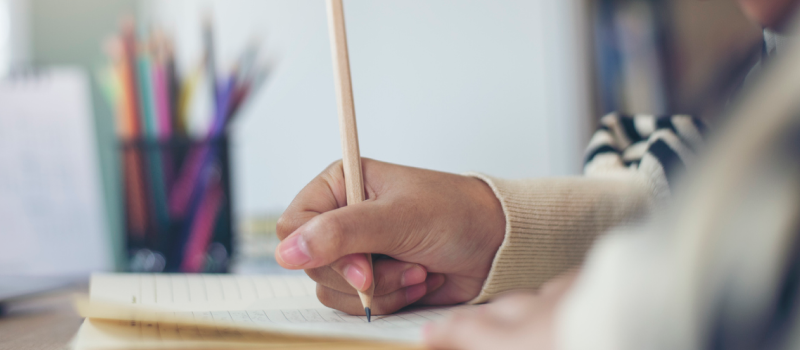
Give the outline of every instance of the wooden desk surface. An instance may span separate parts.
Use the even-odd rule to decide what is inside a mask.
[[[82,321],[72,307],[71,296],[75,293],[88,293],[88,286],[79,286],[13,303],[7,306],[6,312],[0,319],[0,349],[31,350],[60,350],[67,349],[68,344],[76,333]]]

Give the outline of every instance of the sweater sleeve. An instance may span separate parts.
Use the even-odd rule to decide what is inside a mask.
[[[600,127],[591,140],[586,152],[584,176],[567,178],[508,180],[475,173],[466,174],[480,179],[492,188],[502,206],[506,220],[505,238],[495,257],[489,274],[480,293],[471,303],[479,303],[487,301],[497,294],[514,289],[534,289],[564,271],[579,265],[596,237],[610,228],[646,214],[654,205],[670,197],[670,184],[681,169],[691,163],[694,152],[702,146],[704,127],[698,120],[687,116],[673,116],[660,118],[646,115],[628,116],[612,113],[602,118]]]
[[[504,180],[480,174],[468,174],[484,181],[490,186],[501,203],[506,219],[505,237],[493,261],[490,272],[479,295],[471,303],[485,302],[497,294],[508,290],[537,288],[546,281],[568,269],[578,265],[598,233],[640,212],[644,212],[650,205],[651,199],[644,182],[631,176],[583,177],[521,180]]]

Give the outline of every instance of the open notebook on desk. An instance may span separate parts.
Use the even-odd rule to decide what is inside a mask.
[[[136,349],[288,347],[295,348],[413,348],[421,346],[421,327],[426,323],[444,317],[455,308],[467,306],[410,309],[393,315],[373,317],[373,323],[367,323],[365,317],[353,316],[325,307],[315,297],[315,283],[306,276],[252,276],[196,275],[97,274],[92,276],[90,298],[76,301],[80,314],[87,318],[76,337],[73,348],[77,350],[98,349]]]

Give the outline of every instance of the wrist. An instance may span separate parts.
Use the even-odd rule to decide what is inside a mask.
[[[488,275],[495,257],[505,238],[507,220],[501,203],[491,186],[481,178],[467,174],[467,177],[470,184],[470,192],[472,206],[469,216],[469,228],[472,232],[474,238],[478,240],[482,246],[482,253],[480,257],[480,274],[485,279]]]
[[[470,177],[470,181],[474,183],[474,194],[478,212],[473,218],[480,218],[478,223],[472,222],[480,231],[480,235],[489,239],[490,246],[493,247],[495,252],[502,242],[506,231],[506,218],[500,200],[489,185],[480,178]]]

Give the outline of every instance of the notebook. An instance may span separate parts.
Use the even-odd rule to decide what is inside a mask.
[[[391,315],[375,316],[370,324],[364,317],[350,315],[323,306],[315,296],[316,284],[306,276],[253,276],[162,274],[96,274],[92,276],[89,298],[76,299],[76,306],[80,314],[86,318],[73,343],[74,350],[197,348],[201,349],[270,348],[378,348],[401,349],[421,347],[423,324],[445,317],[456,309],[472,307],[467,306],[411,308]]]

